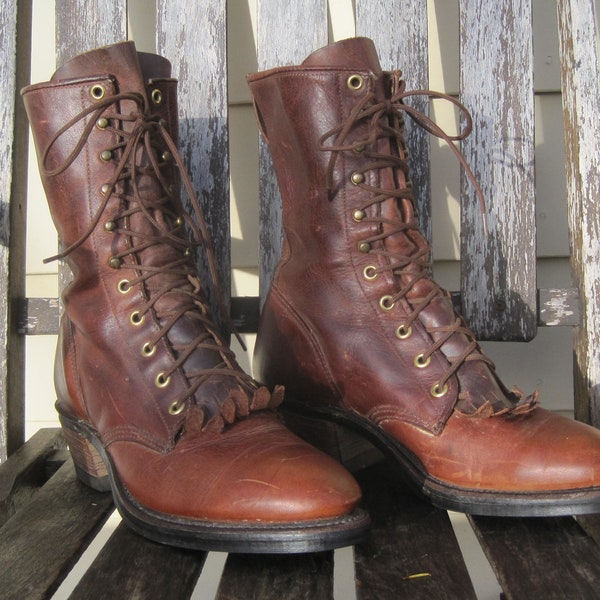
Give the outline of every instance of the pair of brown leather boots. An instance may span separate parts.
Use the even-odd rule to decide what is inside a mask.
[[[540,515],[571,514],[600,511],[600,432],[537,407],[537,397],[506,389],[443,290],[428,276],[429,247],[416,225],[403,130],[403,114],[434,131],[440,131],[402,101],[408,94],[399,73],[382,72],[372,41],[355,37],[315,51],[299,66],[275,69],[248,77],[260,128],[271,150],[283,200],[284,247],[262,315],[255,351],[258,384],[240,368],[210,315],[192,257],[201,246],[214,273],[215,260],[202,214],[177,151],[177,88],[166,59],[137,51],[131,41],[81,54],[61,67],[49,82],[29,86],[23,91],[50,208],[73,279],[66,291],[56,361],[57,409],[80,479],[98,490],[111,490],[123,518],[134,530],[156,541],[193,548],[239,552],[301,552],[328,549],[358,542],[368,532],[369,517],[360,507],[360,488],[345,467],[288,430],[275,409],[281,404],[289,427],[306,433],[315,445],[344,452],[345,430],[353,430],[391,457],[409,476],[416,489],[440,507],[487,515]],[[187,214],[178,195],[182,180],[196,215]]]

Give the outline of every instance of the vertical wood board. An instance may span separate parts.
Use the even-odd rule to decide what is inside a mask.
[[[427,3],[420,0],[356,0],[356,35],[370,37],[375,43],[383,70],[400,69],[407,84],[407,90],[429,90],[428,59],[428,32]],[[406,139],[410,155],[410,173],[421,228],[427,239],[431,242],[431,213],[430,158],[430,143],[429,134],[415,123],[410,117],[406,117]],[[429,113],[429,99],[424,96],[409,98],[407,102],[425,114]]]
[[[594,0],[558,0],[559,40],[566,161],[568,214],[573,278],[578,289],[581,306],[581,325],[575,328],[574,341],[575,416],[600,428],[600,177],[600,93],[597,25]]]
[[[222,297],[217,299],[210,278],[205,252],[201,251],[198,257],[201,279],[206,288],[214,316],[218,320],[218,302],[224,302],[228,307],[231,287],[230,283],[229,172],[226,41],[226,0],[157,0],[157,52],[170,60],[173,67],[173,76],[178,79],[179,147],[206,219],[216,258]],[[188,202],[188,212],[192,213]]]
[[[534,127],[532,16],[531,0],[460,0],[461,100],[473,116],[473,132],[462,144],[462,150],[480,185],[487,205],[486,216],[489,235],[485,236],[483,216],[474,189],[463,172],[461,187],[462,211],[461,245],[463,314],[481,339],[514,340],[530,340],[536,335],[536,261],[535,232]]]
[[[19,95],[19,89],[28,83],[30,67],[31,19],[31,0],[7,0],[0,8],[0,119],[0,325],[3,335],[0,347],[0,463],[24,442],[24,339],[16,331],[14,308],[17,299],[25,295],[25,230],[28,138],[25,111]]]
[[[311,0],[289,3],[278,0],[257,0],[257,57],[259,70],[299,64],[313,51],[327,44],[328,39],[327,0]],[[260,229],[260,295],[262,304],[266,296],[274,269],[280,257],[283,235],[283,227],[281,209],[281,198],[271,160],[270,154],[265,142],[261,139],[259,143]]]

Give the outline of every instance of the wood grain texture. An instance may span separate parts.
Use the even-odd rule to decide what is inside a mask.
[[[333,600],[333,552],[322,552],[314,554],[284,555],[254,555],[230,554],[227,559],[215,600],[239,600],[243,599],[270,600]]]
[[[25,296],[25,247],[28,132],[26,115],[18,91],[29,82],[31,33],[31,0],[9,0],[0,7],[0,87],[0,304],[0,329],[3,333],[0,345],[0,463],[24,442],[24,389],[25,348],[24,339],[16,333],[14,307],[17,298]]]
[[[20,510],[34,497],[36,493],[48,480],[47,461],[54,456],[57,450],[65,448],[66,445],[59,428],[49,428],[39,430],[0,467],[0,527],[13,515]]]
[[[61,65],[78,54],[106,45],[127,40],[127,0],[56,0],[56,49],[57,65]]]
[[[600,583],[598,568],[600,561],[600,549],[591,538],[587,536],[571,517],[526,519],[516,518],[470,517],[471,522],[484,551],[494,570],[503,589],[506,600],[542,598],[546,600],[561,600],[567,598],[582,600],[597,600]]]
[[[369,37],[374,41],[384,70],[402,69],[408,90],[427,90],[429,86],[428,61],[428,32],[427,3],[420,0],[356,0],[356,35]],[[426,131],[415,124],[410,118],[406,118],[406,140],[411,156],[410,176],[412,181],[421,228],[427,239],[431,241],[431,229],[430,142],[429,135]],[[415,97],[406,101],[422,112],[428,114],[429,101],[427,97]]]
[[[567,193],[572,269],[575,284],[579,290],[581,306],[581,325],[575,329],[574,350],[575,413],[578,418],[600,427],[600,166],[600,99],[599,65],[594,0],[558,0],[559,40],[567,180]]]
[[[487,205],[487,221],[489,236],[485,236],[481,211],[473,188],[463,173],[461,188],[462,206],[461,242],[463,315],[481,339],[512,340],[530,340],[536,335],[536,250],[535,246],[534,123],[532,22],[531,0],[460,0],[461,99],[473,116],[473,132],[462,145],[463,152],[482,188]]]
[[[201,250],[197,257],[202,281],[206,288],[214,316],[218,319],[217,303],[221,300],[228,307],[230,292],[229,173],[226,38],[226,0],[157,0],[157,52],[172,61],[173,75],[178,79],[179,147],[207,221],[218,266],[222,298],[217,300],[211,281],[205,253]],[[188,204],[188,212],[192,213]]]
[[[33,600],[49,597],[90,542],[112,509],[112,498],[110,494],[95,492],[77,480],[72,462],[68,461],[36,495],[34,499],[0,528],[0,591],[4,598],[25,598]]]
[[[147,600],[153,598],[164,600],[182,600],[191,596],[205,561],[206,552],[195,552],[154,543],[136,534],[121,522],[75,588],[70,596],[74,600],[98,600],[100,593],[103,598],[125,598],[129,600]]]
[[[400,479],[398,471],[392,464],[380,463],[356,475],[363,491],[365,507],[371,516],[373,524],[369,542],[355,546],[357,593],[358,600],[396,600],[403,598],[430,600],[435,599],[475,599],[475,594],[447,513],[414,496]]]
[[[281,2],[281,0],[257,0],[257,55],[259,71],[275,67],[299,64],[313,51],[327,44],[328,39],[327,0],[308,0],[301,2]],[[273,271],[280,257],[283,234],[283,227],[281,213],[281,199],[268,148],[262,139],[259,142],[260,229],[260,298],[263,303],[269,288]]]

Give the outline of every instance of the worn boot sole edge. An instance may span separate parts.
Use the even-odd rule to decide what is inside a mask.
[[[540,517],[590,514],[600,512],[600,488],[596,487],[592,488],[521,492],[498,490],[472,489],[455,486],[431,476],[416,456],[400,442],[382,429],[367,419],[349,411],[329,406],[318,407],[287,399],[280,409],[284,416],[288,413],[287,425],[293,428],[294,415],[320,420],[324,419],[359,434],[400,467],[401,474],[411,489],[438,507],[448,510],[483,516],[520,517]],[[296,430],[299,435],[303,434]]]
[[[96,432],[88,423],[60,414],[61,425],[88,439],[100,455],[108,472],[108,476],[98,481],[76,467],[77,475],[83,483],[99,491],[111,491],[115,505],[124,521],[132,530],[146,538],[158,543],[196,550],[242,553],[306,553],[324,551],[355,544],[364,541],[368,535],[371,523],[368,513],[361,508],[341,517],[309,521],[260,523],[246,522],[236,522],[188,519],[174,515],[153,511],[137,502],[120,480],[110,456],[104,448]]]

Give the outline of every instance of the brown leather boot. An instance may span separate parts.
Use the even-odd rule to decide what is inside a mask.
[[[62,66],[50,81],[25,88],[23,95],[34,135],[42,177],[54,221],[74,278],[63,294],[64,308],[56,365],[57,410],[80,478],[98,490],[111,490],[123,518],[134,530],[156,541],[198,549],[244,552],[305,552],[351,544],[364,535],[369,519],[357,506],[361,493],[352,476],[332,458],[306,444],[283,426],[273,409],[282,399],[281,387],[270,393],[242,371],[209,314],[191,255],[192,248],[203,244],[215,269],[205,224],[176,147],[177,119],[176,84],[166,58],[136,52],[132,41],[87,52]],[[179,197],[179,175],[183,178],[196,209],[196,221],[183,210]],[[193,230],[193,242],[186,233],[186,224]]]
[[[537,393],[528,397],[503,385],[469,329],[453,309],[449,296],[429,276],[429,247],[416,225],[403,132],[403,117],[406,113],[431,132],[449,139],[431,120],[402,102],[408,93],[399,73],[383,73],[372,41],[357,37],[328,46],[310,55],[300,66],[275,69],[248,76],[260,127],[271,151],[283,200],[284,247],[262,315],[254,360],[260,382],[285,384],[290,425],[322,427],[328,421],[359,432],[398,462],[418,490],[438,506],[478,514],[501,515],[544,515],[585,513],[600,510],[600,430],[563,418],[537,406]],[[339,447],[340,439],[328,439],[327,448]]]

